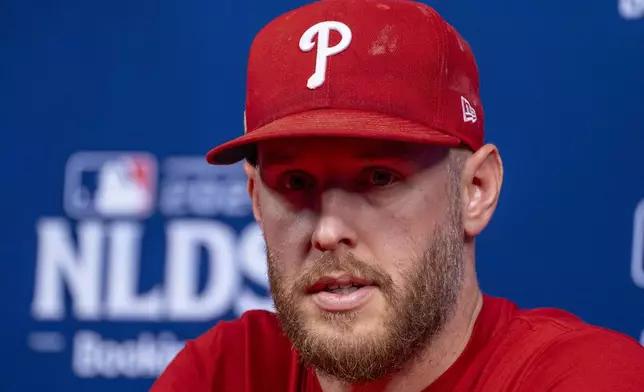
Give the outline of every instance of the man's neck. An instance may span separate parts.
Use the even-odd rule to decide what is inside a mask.
[[[426,388],[440,377],[458,358],[464,350],[469,341],[478,315],[482,307],[483,299],[477,284],[470,282],[462,290],[453,316],[440,333],[425,350],[407,369],[393,376],[371,383],[359,386],[351,385],[322,374],[317,374],[323,392],[357,392],[361,391],[382,392],[419,392]]]

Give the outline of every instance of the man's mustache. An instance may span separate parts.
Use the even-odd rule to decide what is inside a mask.
[[[352,254],[348,253],[340,257],[330,253],[325,254],[295,280],[294,284],[297,291],[304,290],[311,286],[324,277],[339,272],[344,273],[353,277],[370,281],[382,288],[391,287],[393,282],[390,276],[383,269],[376,265],[365,262],[359,259]]]

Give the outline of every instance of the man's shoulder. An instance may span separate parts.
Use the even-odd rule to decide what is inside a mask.
[[[496,342],[497,349],[495,363],[503,368],[515,368],[517,377],[514,381],[529,391],[562,391],[575,390],[598,391],[611,390],[616,392],[632,390],[644,390],[644,348],[636,339],[619,332],[588,323],[571,313],[560,309],[544,308],[525,310],[517,310],[505,328],[491,340]],[[636,387],[642,389],[628,389]]]
[[[248,353],[248,349],[252,348],[253,358],[260,359],[265,355],[273,357],[280,354],[289,355],[293,354],[290,342],[284,333],[276,314],[265,310],[250,310],[243,313],[240,317],[230,320],[222,320],[203,334],[190,342],[190,344],[214,355],[226,356],[228,361],[232,357],[237,357],[241,360],[248,360],[248,358],[240,358]]]
[[[517,311],[511,321],[511,325],[514,324],[525,331],[525,337],[550,346],[560,346],[566,344],[573,344],[585,347],[589,349],[607,344],[621,345],[632,348],[637,352],[644,353],[644,347],[637,341],[631,337],[620,332],[589,323],[569,311],[553,308],[534,308],[536,309],[521,310]]]
[[[270,336],[283,335],[283,331],[280,323],[275,313],[265,310],[248,310],[239,317],[234,319],[220,321],[205,334],[214,334],[225,335],[229,338],[253,339],[262,336]]]
[[[644,390],[644,347],[634,339],[624,334],[567,317],[562,323],[557,317],[552,322],[559,328],[560,333],[554,335],[548,344],[544,345],[541,352],[535,358],[533,367],[525,382],[528,385],[543,384],[543,390],[565,390],[610,391],[614,392]]]
[[[522,330],[520,340],[529,346],[534,346],[543,358],[554,355],[573,354],[575,361],[580,361],[579,355],[583,353],[594,353],[593,358],[598,358],[602,356],[615,354],[622,358],[637,362],[644,363],[644,347],[635,339],[620,332],[596,325],[590,324],[572,313],[561,309],[549,308],[535,308],[537,309],[521,310],[517,311],[509,326],[510,330],[514,328]],[[608,350],[612,352],[604,352]]]
[[[285,335],[275,314],[264,310],[252,310],[246,312],[237,319],[221,321],[197,338],[188,340],[185,345],[153,385],[152,391],[159,392],[192,391],[197,392],[209,392],[213,390],[264,390],[267,385],[276,390],[287,391],[292,379],[299,377],[301,372],[298,361],[298,357],[289,340]]]

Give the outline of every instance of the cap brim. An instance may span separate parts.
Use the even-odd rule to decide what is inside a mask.
[[[216,147],[209,151],[206,156],[208,163],[215,165],[224,165],[233,164],[247,158],[248,154],[252,152],[256,143],[268,140],[309,137],[341,137],[386,140],[456,147],[462,144],[458,138],[430,128],[415,122],[379,113],[355,110],[319,109],[288,116],[274,121],[251,132]]]

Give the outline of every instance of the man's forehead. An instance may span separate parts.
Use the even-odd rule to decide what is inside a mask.
[[[405,159],[413,159],[430,152],[439,150],[435,146],[431,146],[385,140],[334,138],[305,138],[301,139],[293,139],[275,140],[261,143],[258,147],[258,152],[263,163],[288,163],[304,159],[308,157],[333,157],[337,159],[348,158],[362,160]]]

